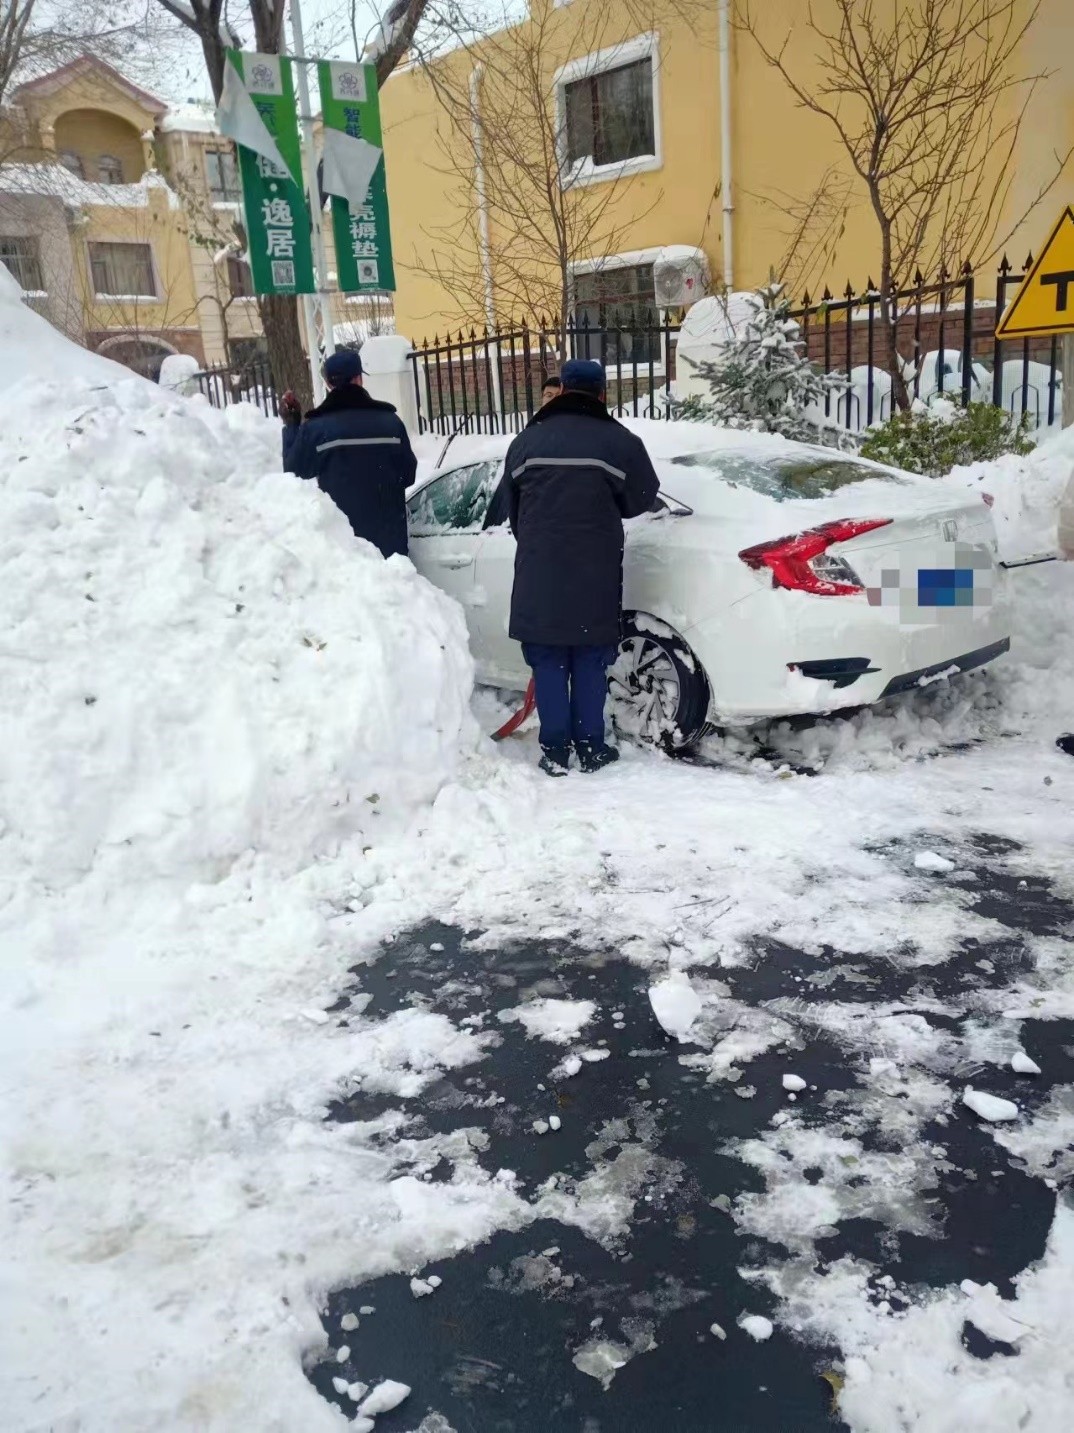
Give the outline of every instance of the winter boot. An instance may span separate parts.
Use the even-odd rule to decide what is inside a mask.
[[[549,747],[543,748],[543,754],[539,763],[540,770],[551,777],[561,777],[567,775],[569,767],[570,751],[569,747]]]
[[[1056,742],[1056,746],[1067,755],[1074,756],[1074,733],[1066,733],[1057,738]]]
[[[577,747],[580,769],[585,773],[593,773],[619,760],[620,753],[617,749],[602,742],[600,743],[579,743]]]

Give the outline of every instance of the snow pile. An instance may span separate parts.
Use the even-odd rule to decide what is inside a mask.
[[[356,1000],[345,1029],[324,1014],[355,958],[357,924],[384,874],[379,856],[458,770],[477,733],[468,707],[472,670],[460,611],[401,559],[383,562],[317,489],[278,472],[279,428],[246,409],[215,413],[202,401],[179,398],[73,346],[23,306],[0,268],[0,552],[6,575],[0,601],[0,981],[0,1140],[5,1152],[4,1427],[233,1429],[245,1423],[317,1431],[338,1421],[305,1380],[302,1357],[325,1340],[316,1312],[325,1288],[348,1273],[413,1266],[515,1218],[516,1195],[460,1152],[451,1186],[425,1190],[355,1125],[324,1123],[325,1106],[355,1082],[406,1091],[484,1056],[485,1042],[441,1017],[406,1011],[379,1023]],[[404,1384],[374,1392],[385,1410]]]
[[[174,401],[137,379],[96,391],[76,379],[24,389],[6,419],[2,441],[2,557],[8,577],[0,597],[3,628],[0,779],[5,793],[3,865],[12,877],[38,872],[53,890],[101,865],[111,872],[215,880],[250,847],[301,862],[328,842],[431,798],[455,766],[461,736],[469,737],[470,661],[459,610],[425,583],[405,560],[385,563],[372,548],[357,542],[336,507],[290,476],[263,471],[273,463],[266,445],[232,432],[206,408]]]
[[[1074,431],[1073,427],[1059,432],[1026,457],[1008,456],[989,463],[981,463],[954,469],[944,481],[957,486],[987,491],[994,499],[993,512],[1002,560],[1016,562],[1057,555],[1057,525],[1060,499],[1074,471]]]

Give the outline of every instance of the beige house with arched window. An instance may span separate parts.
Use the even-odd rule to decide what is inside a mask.
[[[179,197],[157,170],[154,134],[168,107],[96,58],[84,57],[15,88],[0,115],[0,258],[21,284],[29,303],[77,341],[150,374],[168,353],[183,352],[205,359],[190,252]]]
[[[87,56],[16,88],[0,111],[0,259],[20,283],[26,301],[74,339],[154,377],[167,353],[188,353],[204,364],[229,364],[239,369],[263,348],[262,328],[249,270],[244,260],[240,186],[232,144],[218,133],[211,106],[194,103],[169,107],[96,58]],[[391,329],[391,300],[336,294],[331,301],[338,342]],[[334,269],[329,229],[329,270]]]

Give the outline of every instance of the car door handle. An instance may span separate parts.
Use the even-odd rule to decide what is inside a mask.
[[[474,564],[474,554],[457,553],[438,556],[435,560],[437,564],[450,569],[459,570]]]

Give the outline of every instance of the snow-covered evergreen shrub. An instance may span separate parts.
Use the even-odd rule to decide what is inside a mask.
[[[995,459],[1007,454],[1024,455],[1033,451],[1034,444],[1027,435],[1029,418],[1023,414],[1017,421],[1004,410],[988,403],[970,403],[965,407],[947,400],[938,400],[929,408],[919,401],[910,412],[900,412],[868,433],[861,447],[862,457],[933,477],[943,476],[957,466]]]
[[[757,290],[753,317],[740,325],[734,337],[722,344],[717,358],[696,363],[698,377],[709,385],[708,395],[694,395],[673,403],[673,417],[691,421],[708,422],[731,428],[780,434],[799,441],[822,442],[842,447],[857,446],[853,437],[823,415],[826,396],[835,394],[846,381],[837,376],[820,374],[803,354],[799,324],[789,316],[789,302],[783,295],[783,285],[773,283]]]

